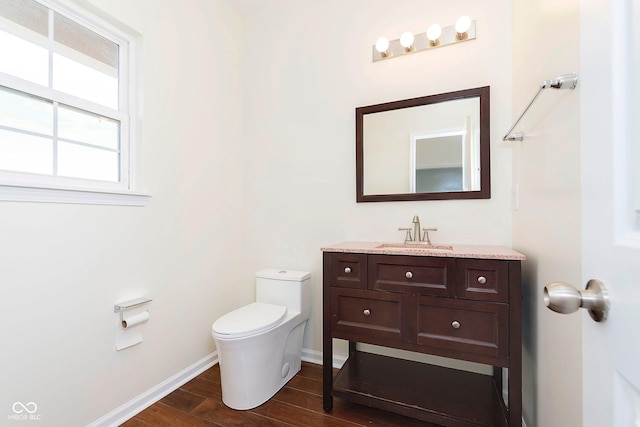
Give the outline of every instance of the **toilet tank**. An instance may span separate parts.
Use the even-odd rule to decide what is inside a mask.
[[[309,272],[283,269],[271,269],[262,269],[256,273],[256,301],[266,303],[280,305],[284,305],[291,311],[297,311],[308,316],[310,309],[311,287],[311,275]]]

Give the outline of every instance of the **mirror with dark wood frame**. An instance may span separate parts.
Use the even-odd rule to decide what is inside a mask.
[[[356,108],[356,178],[357,202],[463,199],[487,199],[491,197],[490,184],[490,87],[482,87]]]

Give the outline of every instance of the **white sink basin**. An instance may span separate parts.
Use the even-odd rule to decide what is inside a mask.
[[[453,246],[451,245],[430,244],[418,243],[413,244],[401,243],[383,243],[375,248],[386,249],[399,249],[422,250],[453,250]]]

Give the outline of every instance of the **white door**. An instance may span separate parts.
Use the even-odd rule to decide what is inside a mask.
[[[583,320],[583,426],[588,427],[640,427],[640,82],[640,0],[581,0],[581,57],[580,82],[582,173],[583,202],[582,209],[582,284],[573,284],[582,289],[589,279],[601,279],[608,288],[610,299],[610,310],[606,321],[596,323],[585,312],[581,313]]]

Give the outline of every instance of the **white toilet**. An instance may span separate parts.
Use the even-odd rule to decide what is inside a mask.
[[[301,369],[301,352],[304,329],[310,313],[311,277],[309,272],[275,269],[265,269],[256,273],[256,302],[250,304],[229,312],[215,321],[212,326],[212,334],[216,344],[220,365],[222,392],[222,401],[230,408],[241,410],[255,408],[268,400],[294,376]]]

